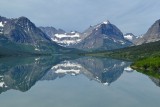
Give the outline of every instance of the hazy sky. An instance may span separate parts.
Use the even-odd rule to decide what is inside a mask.
[[[139,35],[145,33],[148,29],[156,20],[160,19],[160,0],[0,0],[0,15],[3,16],[10,18],[14,18],[22,16],[26,16],[27,17],[38,26],[52,26],[56,28],[61,28],[67,31],[76,30],[81,32],[83,31],[91,25],[94,25],[108,19],[112,24],[114,24],[124,33],[132,32],[136,35]]]

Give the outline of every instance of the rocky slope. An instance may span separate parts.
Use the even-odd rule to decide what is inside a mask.
[[[153,42],[158,41],[160,40],[160,19],[156,21],[149,29],[144,35],[143,37],[139,39],[136,43],[138,45],[145,43]]]
[[[124,38],[122,33],[116,26],[112,24],[108,21],[104,21],[106,22],[103,22],[94,26],[92,26],[86,30],[83,34],[85,35],[85,39],[84,39],[79,43],[72,47],[84,50],[111,50],[115,49],[122,48],[129,46],[133,45],[132,44],[132,43],[125,39]]]

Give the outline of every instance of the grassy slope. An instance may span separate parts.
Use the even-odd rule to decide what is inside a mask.
[[[138,60],[134,62],[131,66],[133,68],[139,70],[144,70],[153,71],[157,71],[158,70],[159,72],[160,68],[160,57],[154,56],[156,57],[150,57]]]

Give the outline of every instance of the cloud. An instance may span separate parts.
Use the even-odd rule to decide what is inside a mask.
[[[26,16],[38,26],[52,26],[57,28],[61,28],[68,31],[73,30],[83,31],[84,30],[91,25],[93,25],[101,22],[104,20],[108,19],[112,23],[118,26],[124,33],[131,32],[137,35],[145,33],[147,30],[154,22],[155,21],[160,18],[160,12],[158,12],[160,3],[160,1],[156,0],[103,0],[1,0],[0,3],[0,12],[2,16],[11,17],[16,18],[14,17]]]

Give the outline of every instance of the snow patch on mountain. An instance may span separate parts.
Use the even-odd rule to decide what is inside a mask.
[[[103,24],[109,24],[111,23],[107,20],[108,21],[104,21]]]
[[[72,34],[74,33],[73,32],[70,34],[66,34],[68,33],[62,34],[55,34],[56,39],[57,38],[61,38],[59,39],[64,38],[72,38],[79,37],[81,36],[77,33]]]
[[[142,37],[138,36],[135,36],[135,35],[131,33],[128,33],[124,35],[124,38],[129,41],[133,43],[133,44],[137,44],[135,43]]]
[[[4,27],[3,23],[1,21],[0,23],[0,27]]]
[[[133,40],[133,35],[128,34],[130,35],[125,35],[124,38],[128,40]]]
[[[3,32],[3,28],[4,26],[3,22],[0,22],[0,34],[4,33]]]
[[[76,40],[64,40],[52,39],[54,41],[59,44],[64,44],[62,46],[74,44],[80,41],[80,39]]]
[[[69,32],[71,33],[57,34],[56,34],[52,37],[51,38],[52,40],[62,46],[68,46],[79,43],[81,40],[81,38],[80,33],[74,32]]]

